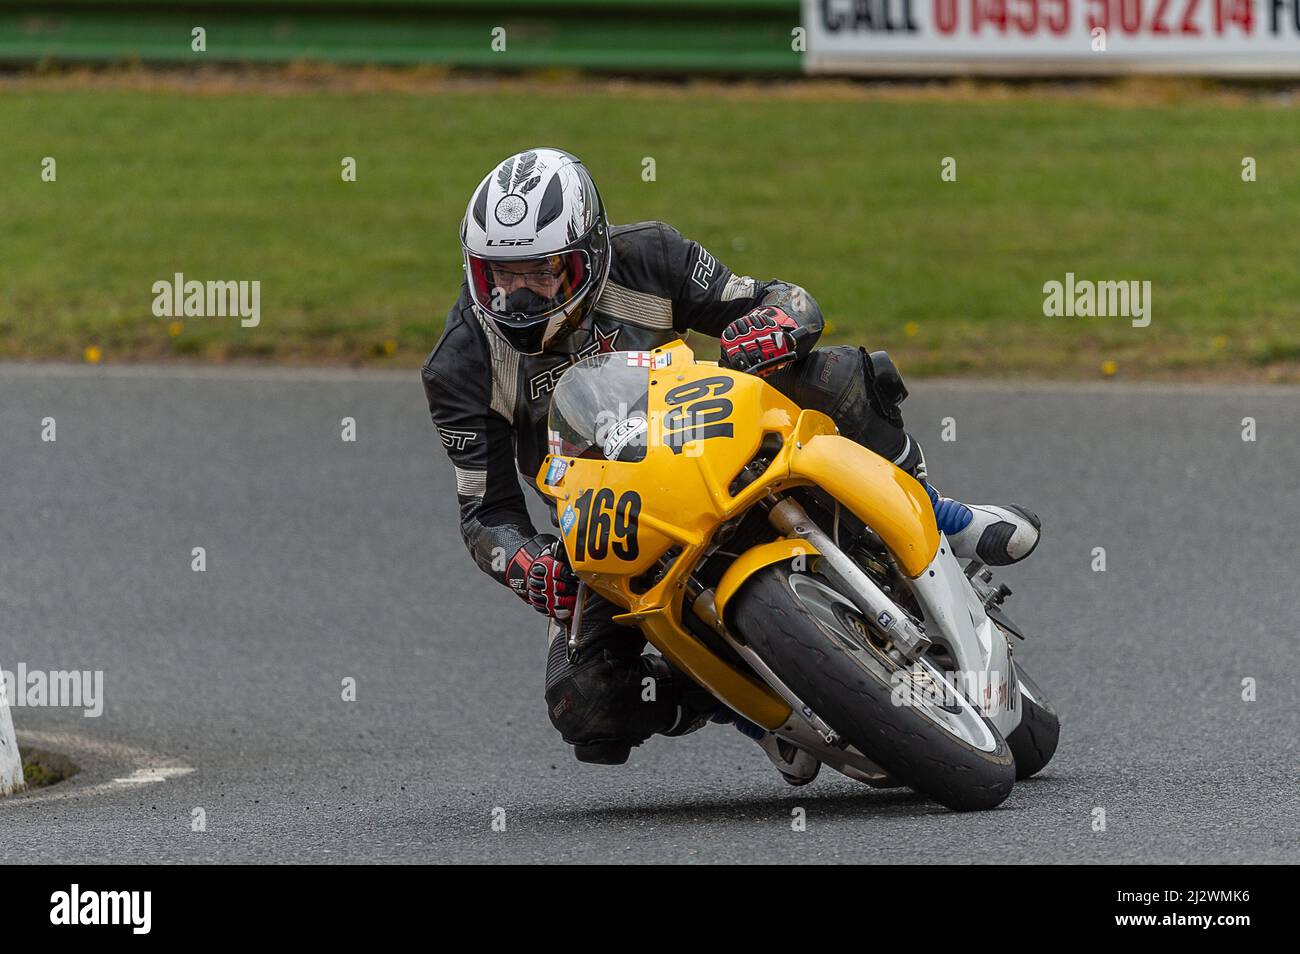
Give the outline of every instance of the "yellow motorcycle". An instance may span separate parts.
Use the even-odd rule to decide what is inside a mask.
[[[637,628],[666,659],[739,714],[853,779],[878,787],[907,786],[955,810],[990,809],[1008,797],[1015,780],[1040,770],[1056,748],[1056,717],[1049,703],[1012,660],[1011,635],[1021,636],[1000,607],[1006,586],[994,587],[988,567],[960,564],[937,528],[930,500],[920,483],[876,454],[842,436],[826,414],[800,408],[762,379],[700,360],[679,340],[649,352],[617,352],[592,356],[568,368],[553,394],[548,425],[551,445],[537,477],[538,488],[553,501],[567,555],[582,584],[568,639],[570,653],[580,653],[581,613],[592,592],[626,610],[615,621]]]

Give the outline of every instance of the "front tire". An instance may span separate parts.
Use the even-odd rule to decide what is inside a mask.
[[[993,725],[961,695],[952,706],[897,705],[893,681],[901,669],[867,637],[870,632],[856,607],[819,575],[794,573],[781,563],[755,573],[731,604],[731,623],[760,658],[810,707],[860,752],[904,785],[958,812],[993,808],[1006,799],[1014,784],[1016,769],[1011,749]]]

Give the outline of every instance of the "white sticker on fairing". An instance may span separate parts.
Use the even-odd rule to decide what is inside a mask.
[[[613,426],[607,436],[603,446],[604,457],[608,460],[617,460],[620,453],[632,440],[648,431],[648,424],[644,417],[634,416],[620,421]]]

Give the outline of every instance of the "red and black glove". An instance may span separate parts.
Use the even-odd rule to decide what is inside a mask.
[[[765,376],[785,366],[796,357],[797,344],[794,333],[800,326],[782,307],[769,305],[757,307],[728,325],[721,335],[722,363],[730,369],[743,372],[750,371],[761,376]]]
[[[568,564],[562,545],[553,535],[542,534],[535,537],[518,550],[507,567],[506,580],[513,590],[539,612],[561,622],[569,620],[575,607],[579,581]]]

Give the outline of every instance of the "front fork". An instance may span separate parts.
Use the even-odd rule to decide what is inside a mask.
[[[892,644],[896,662],[911,662],[923,655],[932,644],[923,624],[914,622],[879,586],[822,531],[796,501],[787,497],[772,505],[768,520],[783,534],[804,539],[815,546],[821,557],[821,571],[834,582],[841,586],[841,592],[851,600],[865,616]]]

